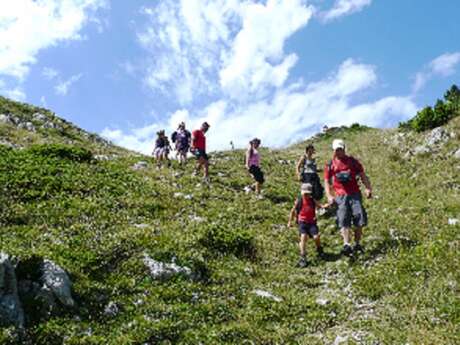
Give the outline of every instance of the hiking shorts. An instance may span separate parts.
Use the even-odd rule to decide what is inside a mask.
[[[206,161],[208,160],[208,156],[204,150],[199,149],[195,149],[194,152],[195,157],[198,159],[200,159],[202,156]]]
[[[249,169],[249,172],[253,177],[255,181],[261,184],[263,184],[265,180],[264,179],[264,175],[259,166],[251,165]]]
[[[303,234],[307,234],[310,238],[313,238],[319,234],[319,230],[316,223],[311,223],[299,222],[299,235]]]
[[[154,156],[157,158],[158,158],[165,155],[166,154],[167,156],[168,152],[168,151],[166,147],[157,147],[159,148],[155,148],[154,152]]]
[[[176,148],[177,152],[179,152],[181,154],[186,155],[189,150],[189,146],[187,145],[177,145]]]
[[[352,223],[356,227],[362,227],[367,225],[367,214],[365,209],[362,203],[362,197],[360,193],[356,193],[349,195],[341,195],[336,197],[335,201],[338,207],[337,210],[337,227],[342,228],[346,227],[348,228],[352,226]]]

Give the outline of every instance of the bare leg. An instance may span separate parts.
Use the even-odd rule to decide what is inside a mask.
[[[350,228],[344,227],[341,230],[341,234],[343,239],[344,245],[349,245],[350,243]]]
[[[321,243],[320,236],[319,234],[315,236],[314,237],[315,244],[317,249],[320,248],[321,248]]]
[[[354,231],[354,233],[355,243],[359,244],[362,237],[362,227],[356,227]]]
[[[308,240],[308,235],[306,234],[301,234],[300,237],[299,244],[300,254],[301,256],[305,256],[306,254],[305,250],[306,246],[307,238]]]

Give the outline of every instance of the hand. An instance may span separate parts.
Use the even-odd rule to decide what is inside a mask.
[[[287,225],[287,226],[289,229],[292,225],[290,220]]]
[[[301,174],[298,174],[297,177],[300,182],[302,179],[302,178]]]
[[[368,199],[371,199],[372,197],[372,191],[373,190],[369,189],[366,188],[365,190],[365,194]]]
[[[328,201],[328,204],[331,205],[335,202],[335,200],[333,196],[329,196],[327,197]]]

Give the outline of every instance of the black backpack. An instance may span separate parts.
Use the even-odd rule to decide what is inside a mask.
[[[175,143],[177,138],[177,133],[176,131],[172,133],[171,138],[172,142]]]
[[[310,183],[312,186],[312,195],[313,199],[317,200],[321,200],[323,198],[324,194],[324,189],[320,181],[320,179],[317,173],[305,173],[307,174],[303,174],[303,183]]]

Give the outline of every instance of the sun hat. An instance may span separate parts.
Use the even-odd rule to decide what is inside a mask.
[[[312,185],[309,183],[303,183],[301,186],[301,194],[311,194],[312,192]]]
[[[336,150],[340,148],[343,149],[345,149],[345,144],[343,140],[341,139],[334,139],[332,145],[333,150]]]

